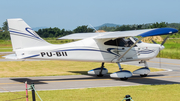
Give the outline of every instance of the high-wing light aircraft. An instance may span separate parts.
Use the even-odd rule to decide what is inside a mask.
[[[164,49],[163,45],[167,38],[160,44],[155,44],[145,43],[141,41],[142,37],[161,35],[170,34],[178,32],[178,30],[171,28],[143,29],[145,30],[122,31],[113,32],[93,33],[77,33],[69,35],[59,38],[60,39],[82,39],[77,41],[69,43],[58,45],[51,44],[42,39],[39,35],[34,32],[22,19],[18,18],[19,19],[7,19],[9,29],[13,48],[13,51],[16,53],[6,56],[6,58],[17,59],[25,59],[32,58],[37,59],[60,60],[82,61],[101,62],[102,64],[100,68],[96,68],[89,71],[88,70],[88,74],[94,75],[101,76],[108,73],[108,70],[104,66],[105,62],[113,63],[117,63],[119,67],[119,71],[114,73],[110,74],[110,77],[115,78],[119,78],[123,80],[126,80],[133,75],[130,71],[122,69],[120,63],[130,61],[140,61],[140,63],[144,63],[144,67],[134,71],[133,74],[138,74],[143,77],[147,76],[150,72],[148,65],[146,61],[155,57],[156,57],[160,50]],[[134,37],[135,36],[139,36],[139,39]]]

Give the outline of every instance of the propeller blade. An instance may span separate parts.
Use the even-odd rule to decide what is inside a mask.
[[[164,44],[169,37],[168,35],[161,44],[161,46]]]
[[[155,44],[158,44],[153,40],[151,41]]]
[[[158,44],[153,40],[153,38],[152,36],[151,40],[154,44]]]

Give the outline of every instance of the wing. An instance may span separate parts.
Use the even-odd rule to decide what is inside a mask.
[[[95,39],[99,39],[114,38],[126,37],[137,36],[145,37],[152,36],[162,35],[176,33],[178,32],[178,30],[173,28],[158,28],[156,29],[146,29],[140,30],[124,31],[109,32],[97,33],[77,33],[69,35],[59,38],[57,39],[83,39],[87,38],[92,37]]]
[[[106,34],[104,33],[108,33],[109,32],[106,32],[102,33],[78,33],[72,34],[58,38],[59,40],[64,39],[83,39],[96,36]]]

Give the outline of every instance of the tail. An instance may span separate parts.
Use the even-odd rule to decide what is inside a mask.
[[[27,22],[23,22],[25,21],[19,18],[17,19],[7,19],[10,35],[13,48],[13,51],[15,51],[19,49],[27,48],[32,47],[45,46],[50,45],[49,43],[44,40],[34,31],[25,23]]]

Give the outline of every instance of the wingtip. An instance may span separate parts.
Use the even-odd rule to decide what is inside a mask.
[[[156,28],[158,29],[154,29],[150,31],[143,33],[137,36],[146,37],[151,36],[164,35],[169,34],[176,33],[179,31],[177,29],[173,28]]]

